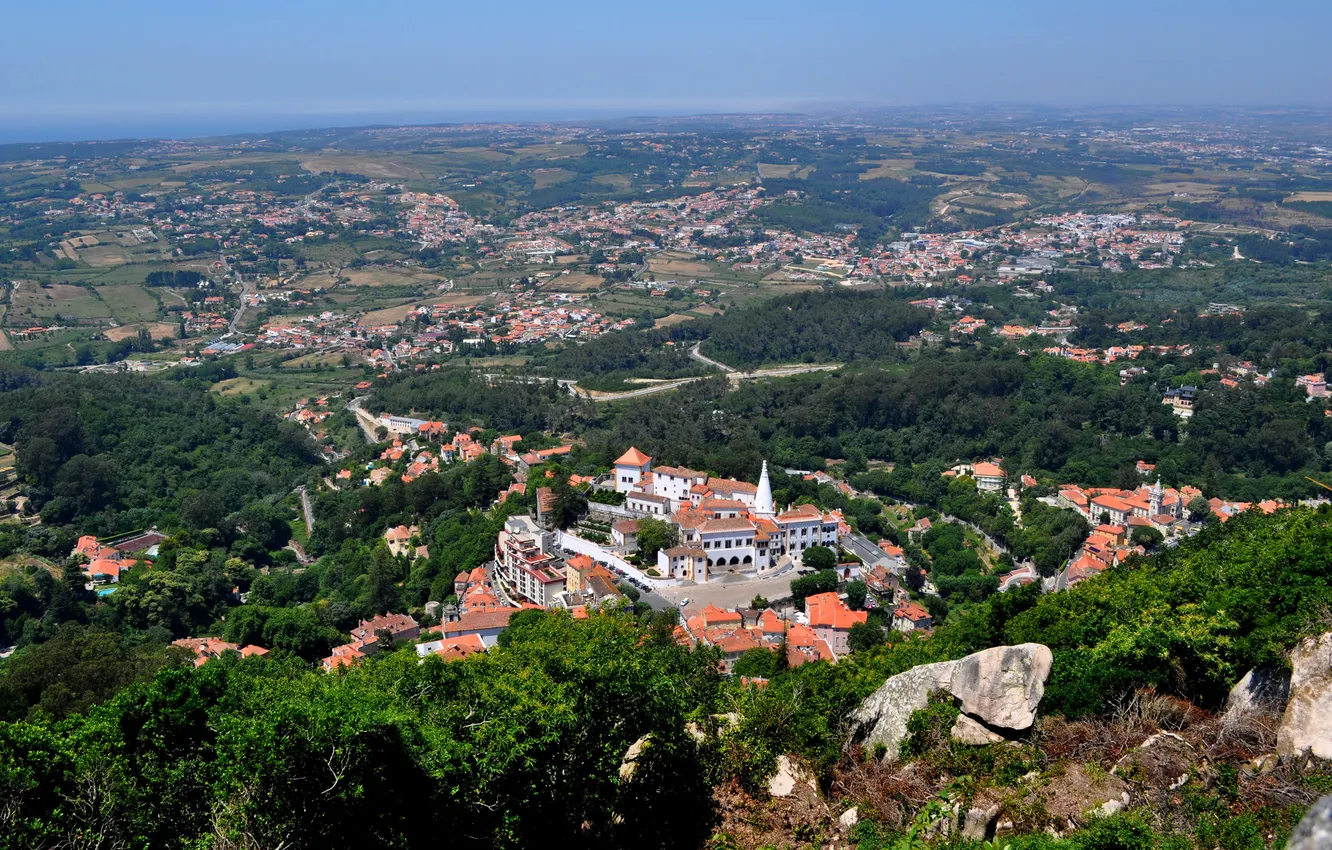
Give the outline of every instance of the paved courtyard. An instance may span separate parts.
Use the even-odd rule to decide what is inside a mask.
[[[726,609],[747,607],[754,596],[759,595],[771,600],[790,596],[790,581],[797,576],[795,570],[787,570],[784,574],[762,578],[743,577],[739,574],[731,574],[703,585],[669,587],[658,589],[658,594],[678,606],[681,600],[688,598],[690,602],[682,612],[687,616],[698,612],[710,604]]]

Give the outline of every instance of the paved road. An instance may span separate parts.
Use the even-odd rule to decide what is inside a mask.
[[[240,282],[242,286],[240,305],[234,314],[229,324],[228,332],[225,337],[235,336],[238,327],[247,309],[247,297],[251,291],[251,284],[243,279],[240,273],[233,270],[227,260],[224,252],[220,252],[220,259],[224,269],[228,274],[232,274],[236,281]]]
[[[724,372],[730,373],[736,371],[734,368],[702,355],[700,351],[701,342],[695,344],[689,351],[689,356],[695,360],[712,366]]]
[[[301,484],[297,489],[300,493],[305,524],[306,525],[307,537],[312,535],[315,523],[311,502],[307,487]]]
[[[619,392],[592,392],[571,387],[575,394],[599,402],[626,400],[671,391],[690,383],[709,379],[715,376],[699,376],[651,384],[642,388]],[[734,384],[747,380],[756,380],[765,378],[786,377],[813,372],[834,371],[842,367],[839,362],[830,364],[800,365],[773,367],[748,372],[728,371],[726,377]]]
[[[380,442],[376,433],[377,426],[373,417],[361,408],[364,397],[357,397],[350,400],[347,405],[347,409],[352,411],[361,430],[367,442],[373,445]]]

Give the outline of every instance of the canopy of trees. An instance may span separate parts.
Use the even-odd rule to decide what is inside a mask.
[[[341,675],[326,675],[276,660],[223,661],[163,671],[151,682],[131,686],[103,705],[58,725],[45,719],[0,725],[0,795],[7,801],[6,840],[14,846],[38,848],[92,840],[108,845],[149,848],[195,847],[221,839],[255,846],[408,847],[446,834],[458,846],[699,847],[712,825],[708,760],[685,731],[686,718],[717,703],[716,655],[684,651],[664,629],[645,634],[628,618],[601,615],[577,624],[565,613],[518,617],[501,649],[457,663],[419,662],[411,650]],[[621,780],[620,765],[628,748],[649,735],[630,781]]]
[[[223,517],[265,497],[283,495],[320,460],[305,430],[247,406],[219,399],[192,381],[177,382],[123,375],[105,376],[44,375],[39,379],[8,382],[21,385],[0,395],[0,442],[14,442],[17,454],[16,468],[28,496],[49,524],[73,523],[83,529],[105,535],[139,529],[172,519],[192,493],[209,492]]]

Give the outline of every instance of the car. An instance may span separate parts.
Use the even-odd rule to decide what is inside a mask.
[[[680,600],[678,604],[681,609],[687,607],[691,601],[691,599],[686,597]]]

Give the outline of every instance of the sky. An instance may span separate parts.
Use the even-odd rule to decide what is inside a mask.
[[[1332,55],[1325,43],[1332,26],[1332,4],[1324,0],[1116,0],[826,0],[819,2],[724,0],[674,2],[383,0],[121,0],[8,0],[0,29],[0,142],[235,132],[378,123],[477,120],[581,119],[716,112],[811,111],[845,104],[896,106],[948,104],[1332,106]]]

